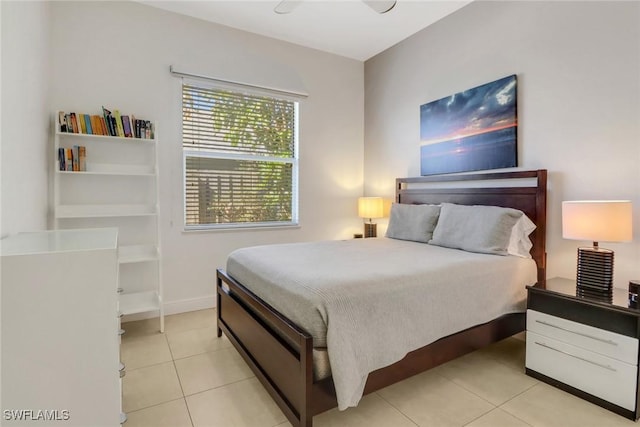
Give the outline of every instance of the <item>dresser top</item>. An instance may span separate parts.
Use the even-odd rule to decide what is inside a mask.
[[[20,233],[15,235],[9,236],[4,239],[0,240],[0,254],[3,256],[14,256],[66,252],[117,249],[118,228],[96,228],[94,229],[78,229],[45,231]]]
[[[586,297],[576,296],[576,281],[571,279],[555,277],[555,278],[547,279],[545,290],[578,300],[595,304],[600,304],[604,306],[621,308],[629,310],[638,311],[638,309],[633,308],[629,308],[628,289],[620,288],[613,288],[613,301],[610,303]],[[530,287],[533,289],[542,290],[542,288],[537,286]]]

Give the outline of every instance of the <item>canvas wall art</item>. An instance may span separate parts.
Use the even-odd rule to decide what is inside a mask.
[[[420,106],[421,166],[421,175],[428,175],[514,167],[517,165],[517,75],[512,75]]]

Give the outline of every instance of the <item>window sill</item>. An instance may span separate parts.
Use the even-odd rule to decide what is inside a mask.
[[[205,226],[189,228],[184,228],[181,233],[186,234],[205,233],[212,232],[243,232],[247,231],[251,232],[258,231],[283,230],[284,229],[300,229],[301,227],[300,223],[289,223],[287,224],[261,225],[227,225]]]

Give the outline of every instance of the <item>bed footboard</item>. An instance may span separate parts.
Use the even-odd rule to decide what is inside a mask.
[[[313,380],[312,357],[312,337],[306,332],[284,318],[269,305],[228,275],[221,269],[217,269],[217,287],[216,285],[218,315],[217,319],[218,337],[224,332],[294,427],[312,427],[312,415],[310,405]]]

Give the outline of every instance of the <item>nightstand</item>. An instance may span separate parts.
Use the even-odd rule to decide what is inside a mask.
[[[624,289],[614,289],[613,303],[598,301],[576,296],[576,285],[574,280],[555,278],[546,281],[546,288],[538,285],[528,287],[526,363],[526,373],[531,376],[633,420],[640,418],[638,407],[638,345],[640,334],[640,310],[628,308],[628,292]]]

